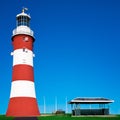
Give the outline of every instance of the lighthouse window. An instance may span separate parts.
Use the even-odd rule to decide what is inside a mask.
[[[19,16],[17,19],[18,23],[17,24],[19,27],[21,25],[30,27],[29,26],[29,18],[26,16]]]
[[[25,52],[25,48],[23,48],[23,52]]]
[[[28,50],[25,48],[23,48],[23,52],[28,53]]]
[[[28,37],[23,37],[23,41],[28,42]]]

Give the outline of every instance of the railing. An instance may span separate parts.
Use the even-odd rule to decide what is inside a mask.
[[[17,27],[17,28],[13,30],[13,36],[19,34],[26,34],[32,36],[34,36],[34,32],[28,27],[24,26],[21,26]]]

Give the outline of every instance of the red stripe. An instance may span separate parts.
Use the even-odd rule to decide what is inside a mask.
[[[36,99],[35,98],[25,97],[14,97],[16,98],[11,98],[9,102],[8,109],[6,115],[7,116],[13,116],[17,117],[20,116],[18,117],[22,116],[20,117],[25,116],[39,116],[40,115]]]
[[[24,48],[28,48],[26,49],[32,50],[33,48],[33,41],[34,41],[32,37],[28,35],[22,35],[24,34],[20,35],[17,35],[13,37],[13,43],[12,41],[14,49],[14,50]],[[27,41],[27,39],[28,39],[28,40]]]
[[[18,80],[25,80],[34,81],[34,74],[33,67],[32,66],[20,64],[21,65],[17,65],[13,66],[13,70],[12,79],[13,81]]]

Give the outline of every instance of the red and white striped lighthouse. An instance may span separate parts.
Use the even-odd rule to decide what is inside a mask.
[[[21,13],[16,16],[17,22],[17,26],[13,31],[12,42],[14,50],[14,51],[10,54],[13,55],[13,65],[12,78],[11,91],[10,95],[10,99],[8,107],[6,114],[6,116],[24,117],[25,116],[36,116],[40,115],[37,103],[35,91],[34,80],[33,60],[34,55],[33,52],[33,43],[35,39],[34,38],[33,32],[30,28],[29,24],[30,20],[30,16],[24,12],[28,9],[27,8],[23,8],[22,13]]]

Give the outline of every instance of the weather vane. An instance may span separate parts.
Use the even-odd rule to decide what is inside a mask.
[[[25,13],[23,12],[28,11],[28,8],[23,7],[22,12]]]

